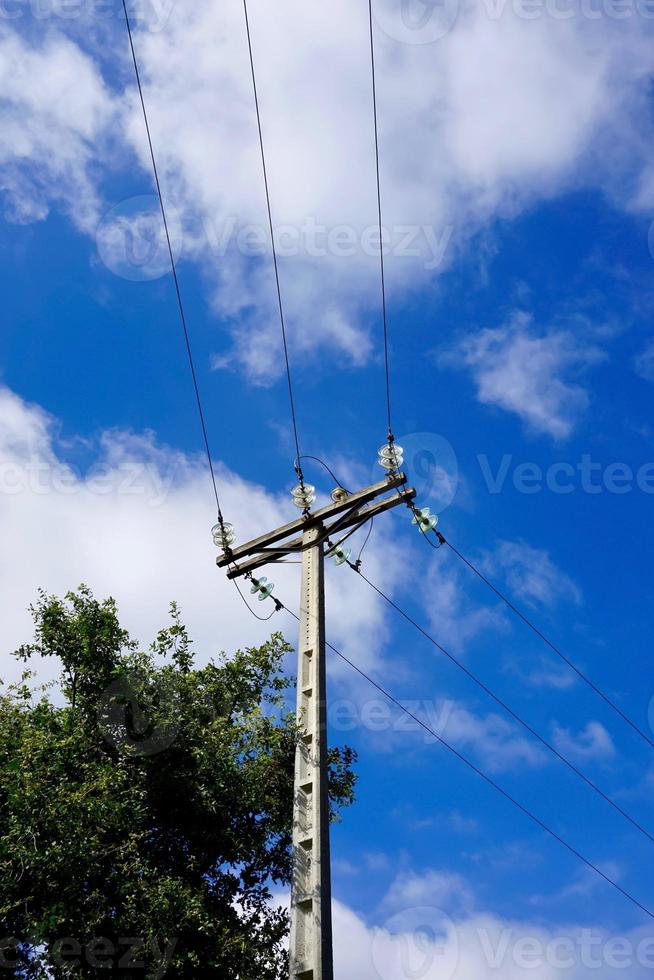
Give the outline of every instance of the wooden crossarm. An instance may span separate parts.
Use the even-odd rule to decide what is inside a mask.
[[[345,500],[331,504],[311,514],[304,516],[233,549],[228,557],[224,555],[219,556],[217,563],[220,568],[261,551],[290,536],[324,523],[331,517],[365,504],[382,494],[405,485],[407,481],[406,474],[398,473],[383,481],[348,496]]]
[[[362,525],[372,518],[401,504],[408,504],[416,497],[416,491],[412,488],[402,488],[401,490],[379,502],[357,509],[340,520],[333,522],[329,525],[323,523],[324,532],[320,537],[321,542],[349,528]],[[278,549],[270,548],[261,551],[254,557],[228,570],[227,577],[233,579],[253,571],[267,564],[278,562],[283,559],[286,554],[301,552],[305,549],[302,536],[280,545]],[[218,559],[218,563],[224,565],[226,561]]]

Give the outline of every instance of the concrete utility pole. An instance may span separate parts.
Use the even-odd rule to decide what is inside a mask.
[[[291,906],[290,980],[333,980],[330,839],[329,820],[324,568],[325,544],[328,540],[338,546],[370,519],[400,504],[411,505],[416,491],[407,487],[405,474],[391,472],[386,480],[353,494],[346,494],[340,487],[333,497],[334,503],[313,513],[307,510],[301,518],[223,554],[217,561],[219,567],[228,567],[228,578],[246,575],[259,585],[252,573],[264,565],[281,561],[287,554],[302,553],[302,570],[297,687],[297,712],[301,735],[296,753],[293,828],[294,861]],[[395,492],[374,503],[375,499],[390,492]],[[342,532],[348,532],[338,541],[333,541]]]

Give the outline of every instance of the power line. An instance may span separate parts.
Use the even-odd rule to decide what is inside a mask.
[[[497,782],[474,763],[456,749],[425,722],[407,708],[394,696],[343,654],[331,643],[327,642],[327,646],[341,659],[392,703],[474,772],[531,820],[559,843],[586,866],[619,892],[625,898],[650,918],[654,920],[654,913],[553,830],[529,809],[517,800]],[[285,606],[284,609],[299,622],[299,616]]]
[[[444,647],[386,594],[379,588],[355,565],[348,563],[372,589],[444,655],[518,723],[576,775],[598,795],[651,842],[654,843],[654,836],[608,795],[591,779],[515,711],[470,669]]]
[[[270,235],[282,338],[288,386],[290,408],[296,452],[296,469],[301,485],[304,486],[304,477],[302,471],[297,422],[285,322],[279,272],[277,252],[275,242],[270,193],[259,102],[247,1],[243,0],[249,57],[257,122],[258,133],[261,156]]]
[[[600,687],[569,658],[490,581],[482,572],[453,545],[439,533],[439,538],[473,573],[479,577],[506,606],[510,609],[588,686],[629,726],[652,748],[654,748],[654,740],[647,735]]]
[[[236,579],[232,579],[235,587],[244,604],[253,617],[262,622],[267,622],[280,610],[276,602],[276,608],[274,608],[268,616],[259,616],[252,608],[238,585]]]
[[[388,430],[389,443],[393,443],[394,439],[391,416],[391,403],[389,357],[387,310],[383,237],[382,197],[381,190],[379,141],[377,99],[376,70],[373,17],[372,0],[368,0],[372,86],[374,126],[375,157],[379,234],[381,288],[386,390],[386,395]]]
[[[134,44],[126,0],[122,2],[132,58],[145,126],[157,192],[162,216],[165,234],[186,348],[193,383],[204,443],[217,509],[219,524],[224,523],[210,448],[207,429],[187,323],[169,230],[166,211],[164,203],[150,128]]]
[[[335,482],[337,486],[343,488],[348,494],[349,492],[345,484],[341,482],[330,467],[320,458],[320,457],[305,454],[299,457],[299,460],[311,460],[320,464],[329,474]]]

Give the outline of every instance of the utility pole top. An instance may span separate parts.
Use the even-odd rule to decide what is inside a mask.
[[[355,493],[349,494],[327,506],[314,512],[309,512],[289,523],[222,554],[216,560],[219,567],[228,567],[227,578],[235,578],[247,574],[264,565],[282,560],[288,554],[303,552],[307,547],[306,532],[318,527],[322,529],[319,538],[321,543],[336,536],[343,531],[357,529],[372,518],[403,503],[410,506],[416,495],[415,489],[406,487],[407,477],[402,473],[390,473],[388,478]],[[394,490],[398,491],[375,503],[375,499]]]
[[[300,733],[296,750],[293,822],[293,873],[291,903],[290,980],[333,980],[333,959],[328,775],[327,706],[324,569],[325,542],[338,565],[347,561],[349,553],[341,548],[343,541],[374,517],[401,504],[412,508],[416,492],[406,486],[407,476],[392,469],[383,481],[351,494],[339,486],[332,496],[331,504],[312,513],[308,508],[300,518],[232,549],[233,528],[216,528],[216,538],[223,544],[224,552],[217,560],[219,567],[227,567],[227,577],[252,576],[253,571],[265,565],[282,561],[287,554],[300,554],[302,561],[297,687],[297,720]],[[253,578],[253,592],[259,592],[261,599],[270,596],[273,585]],[[389,458],[380,463],[388,470]]]

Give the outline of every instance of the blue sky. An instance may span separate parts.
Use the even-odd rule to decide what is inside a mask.
[[[620,18],[607,0],[593,18],[582,4],[564,18],[551,3],[529,18],[519,3],[412,8],[380,0],[377,15],[382,170],[387,228],[393,417],[421,503],[438,511],[445,536],[481,565],[640,726],[651,733],[651,508],[654,491],[654,431],[652,427],[654,219],[651,11],[642,3]],[[20,2],[0,22],[3,326],[0,338],[0,524],[7,557],[0,590],[7,652],[30,635],[27,608],[38,586],[61,592],[86,579],[99,595],[116,594],[130,630],[147,643],[177,597],[202,657],[266,636],[213,566],[211,493],[172,287],[161,246],[152,183],[118,4],[100,21],[95,4],[80,3],[70,18]],[[571,969],[552,963],[552,941],[623,937],[636,949],[651,933],[646,918],[443,751],[379,706],[377,694],[334,661],[332,741],[349,741],[360,753],[359,801],[333,835],[338,975],[345,979],[494,975],[485,941],[504,951],[502,976],[611,976],[620,971],[607,952],[594,970],[577,947]],[[240,5],[142,5],[136,34],[225,515],[242,540],[291,517],[292,446]],[[302,450],[323,457],[353,487],[377,480],[376,453],[386,435],[377,259],[369,239],[376,218],[365,8],[338,1],[328,10],[284,0],[274,14],[253,0],[252,11]],[[378,521],[366,554],[365,572],[647,828],[654,828],[654,761],[650,751],[447,551],[427,549],[403,511]],[[346,569],[329,569],[329,638],[646,905],[653,906],[649,843],[541,748]],[[536,972],[520,965],[519,940],[528,937],[548,953]],[[293,605],[299,574],[293,566],[272,576],[285,603]],[[629,977],[644,977],[653,963],[651,946],[630,961]],[[308,463],[306,472],[326,498],[331,481]],[[436,929],[436,942],[420,946],[420,925]],[[293,620],[274,620],[293,638]]]

